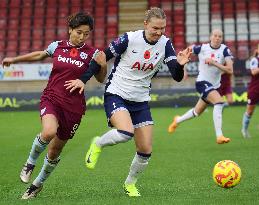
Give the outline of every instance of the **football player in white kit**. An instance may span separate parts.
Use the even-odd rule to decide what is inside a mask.
[[[182,51],[176,56],[175,52],[170,39],[164,36],[166,25],[166,17],[164,11],[159,8],[152,8],[146,12],[144,23],[145,29],[126,33],[111,43],[105,51],[107,61],[115,57],[115,61],[105,87],[104,100],[105,109],[109,125],[115,127],[101,136],[93,139],[90,147],[86,155],[86,166],[90,169],[94,168],[101,151],[105,147],[129,141],[134,137],[136,146],[136,152],[131,165],[128,176],[124,184],[125,193],[130,196],[141,196],[135,185],[139,176],[144,170],[148,164],[152,150],[152,136],[153,122],[148,103],[150,99],[151,80],[157,73],[161,67],[163,62],[167,65],[174,80],[181,81],[184,74],[183,66],[189,61],[192,49],[188,48]],[[82,82],[78,79],[70,82],[72,83],[66,88],[73,90],[79,88],[80,92],[84,85],[82,81],[85,82],[90,77],[86,75],[81,78]]]
[[[217,90],[220,86],[221,74],[224,73],[233,74],[233,65],[232,56],[230,51],[226,45],[222,44],[223,35],[222,30],[216,29],[212,31],[210,38],[210,43],[199,45],[195,45],[191,46],[194,54],[198,55],[199,61],[199,72],[198,76],[196,80],[196,89],[200,94],[201,96],[194,108],[191,109],[181,116],[175,116],[171,124],[169,125],[168,130],[169,133],[173,133],[179,124],[186,120],[191,119],[200,115],[206,108],[209,104],[213,104],[213,118],[216,135],[216,142],[219,144],[228,143],[231,139],[223,136],[222,129],[222,111],[224,103],[221,96]]]

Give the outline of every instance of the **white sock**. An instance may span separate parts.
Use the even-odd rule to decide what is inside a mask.
[[[247,130],[250,122],[251,116],[246,113],[248,112],[245,112],[243,116],[242,123],[242,128],[243,130]]]
[[[29,156],[27,160],[27,163],[35,165],[36,163],[36,161],[40,155],[45,149],[47,147],[48,143],[41,139],[41,134],[42,133],[38,134],[34,140]]]
[[[219,137],[223,135],[222,130],[222,117],[223,103],[217,103],[219,104],[215,104],[213,110],[213,117],[215,132],[216,132],[216,136]]]
[[[47,155],[44,160],[44,163],[40,172],[36,179],[33,182],[33,184],[38,187],[42,186],[44,182],[50,175],[56,167],[58,163],[60,160],[59,156],[58,158],[54,160],[50,160]]]
[[[134,184],[136,183],[139,176],[145,169],[147,167],[149,159],[151,155],[152,154],[148,154],[136,153],[131,165],[129,173],[127,178],[125,182],[125,184]]]
[[[194,108],[191,109],[181,116],[176,119],[176,122],[179,123],[183,122],[184,121],[188,120],[197,116],[199,115],[195,112]]]
[[[96,145],[100,147],[102,147],[114,145],[120,143],[126,142],[130,140],[131,140],[134,135],[135,134],[126,131],[114,129],[112,129],[107,132],[99,138],[96,141]]]

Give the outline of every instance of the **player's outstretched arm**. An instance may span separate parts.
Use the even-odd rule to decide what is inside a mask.
[[[48,57],[49,57],[49,56],[46,51],[34,51],[36,52],[32,52],[24,55],[20,55],[15,57],[8,57],[3,59],[2,63],[3,67],[7,66],[11,66],[9,65],[21,62],[29,62],[42,60]]]

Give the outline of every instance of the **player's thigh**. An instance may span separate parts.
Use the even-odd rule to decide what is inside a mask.
[[[58,126],[58,121],[55,115],[51,114],[47,114],[41,117],[43,118],[41,118],[42,124],[42,136],[44,140],[49,141],[55,136],[59,125]]]
[[[139,152],[148,154],[152,152],[152,141],[153,129],[153,125],[149,125],[141,127],[135,129],[135,134],[134,132],[135,137],[134,137],[137,150]]]
[[[69,140],[63,140],[59,139],[57,136],[53,138],[50,142],[48,146],[48,155],[49,159],[53,160],[57,158],[60,154],[61,153],[63,148],[67,142]]]
[[[220,103],[222,102],[222,98],[218,92],[217,90],[212,90],[208,95],[206,99],[208,101],[213,104]]]
[[[132,133],[134,132],[134,128],[132,122],[130,114],[127,110],[119,110],[115,112],[114,112],[111,117],[110,120],[111,124],[118,129],[121,130],[127,131]]]
[[[197,114],[200,115],[202,112],[203,114],[203,112],[206,108],[208,104],[208,103],[204,101],[204,100],[200,98],[196,104],[194,109]]]
[[[104,96],[104,105],[107,118],[108,122],[108,125],[111,127],[115,127],[118,129],[126,131],[133,133],[134,131],[134,129],[130,114],[127,108],[126,102],[124,99],[117,95],[111,94]]]

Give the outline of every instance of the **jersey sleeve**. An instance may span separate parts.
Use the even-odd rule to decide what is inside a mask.
[[[259,67],[258,64],[258,62],[257,57],[256,59],[255,57],[251,59],[250,64],[250,69],[255,69]]]
[[[200,53],[202,45],[193,45],[192,48],[192,52],[197,55]]]
[[[110,51],[114,57],[118,56],[125,52],[128,46],[128,42],[129,42],[127,33],[124,34],[116,39],[110,43],[109,48]]]
[[[92,76],[96,74],[100,71],[101,67],[93,58],[90,62],[88,69],[87,69],[79,79],[85,84]]]
[[[51,57],[52,57],[55,51],[58,46],[58,42],[60,41],[56,41],[54,42],[53,42],[50,44],[49,45],[46,50],[45,50],[47,54]]]
[[[176,60],[177,59],[174,48],[171,41],[169,40],[168,40],[165,47],[165,54],[164,63],[166,64],[171,61],[174,60]]]
[[[233,56],[229,48],[227,46],[223,51],[223,55],[225,59],[227,58],[231,58],[232,60]]]
[[[176,80],[178,82],[182,80],[184,75],[184,73],[183,66],[178,63],[174,48],[173,47],[172,42],[169,40],[168,40],[165,47],[165,57],[164,62],[167,66],[174,80]]]

